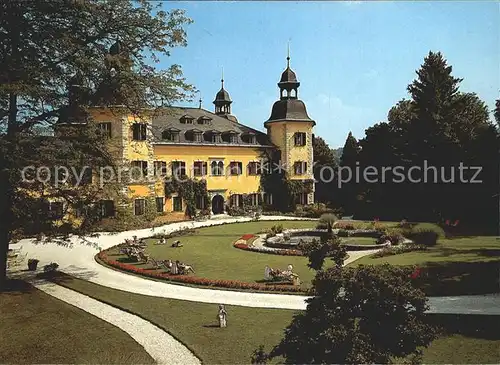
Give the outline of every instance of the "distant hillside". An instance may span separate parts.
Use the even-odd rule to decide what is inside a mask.
[[[343,148],[341,147],[340,147],[336,149],[332,149],[332,151],[334,154],[335,158],[337,162],[340,162],[340,159],[342,155]]]

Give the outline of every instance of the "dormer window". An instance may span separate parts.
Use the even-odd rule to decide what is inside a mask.
[[[211,142],[214,143],[222,143],[222,137],[220,132],[215,130],[211,130],[213,131],[208,131],[204,133],[204,137],[205,141]]]
[[[256,136],[254,133],[247,133],[243,135],[242,134],[242,138],[243,142],[251,144],[255,144],[257,143]]]
[[[237,144],[238,142],[238,135],[236,131],[228,131],[223,134],[222,139],[225,142],[232,144]]]
[[[173,142],[179,142],[179,130],[170,128],[172,129],[167,129],[162,132],[162,138],[164,141]]]
[[[187,115],[183,115],[180,119],[180,123],[185,124],[193,124],[194,120],[194,117],[191,116],[186,114]]]
[[[194,142],[202,142],[203,140],[203,132],[200,130],[196,129],[192,129],[185,132],[185,136],[186,140]]]
[[[219,133],[215,133],[217,134],[212,134],[212,142],[215,143],[222,143],[222,141],[221,134]]]
[[[212,118],[206,116],[203,116],[199,117],[197,121],[199,123],[197,124],[203,125],[207,125],[211,123]]]

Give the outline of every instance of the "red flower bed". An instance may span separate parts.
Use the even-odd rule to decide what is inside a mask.
[[[251,234],[247,234],[243,235],[240,239],[247,241],[248,240],[255,237],[255,235]]]
[[[248,289],[264,291],[300,292],[304,291],[300,287],[279,285],[269,285],[254,283],[249,283],[232,280],[217,280],[185,275],[172,275],[168,273],[142,269],[134,265],[122,263],[108,258],[106,251],[101,251],[97,256],[108,265],[121,270],[148,277],[176,282],[206,286],[239,289]]]

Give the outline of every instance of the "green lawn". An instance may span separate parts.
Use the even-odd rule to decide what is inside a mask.
[[[261,222],[263,221],[232,224],[197,229],[195,233],[178,237],[184,246],[175,249],[167,245],[153,245],[156,239],[148,239],[147,251],[153,258],[179,260],[193,266],[197,276],[211,279],[234,280],[245,282],[263,282],[265,266],[284,269],[291,263],[296,273],[300,276],[302,289],[308,289],[315,272],[307,267],[307,258],[298,256],[284,256],[245,251],[233,247],[233,243],[244,234],[255,234],[280,223],[286,228],[312,228],[317,224],[313,221],[297,221]],[[427,251],[418,251],[379,258],[368,256],[362,258],[349,265],[370,264],[417,265],[426,268],[424,281],[422,286],[426,293],[433,296],[475,294],[498,292],[498,263],[500,259],[500,241],[494,237],[470,237],[468,238],[444,239]],[[351,244],[373,244],[376,239],[364,237],[350,237],[342,239]],[[119,253],[117,249],[111,249],[108,255],[113,259],[126,262],[127,258]],[[152,269],[152,267],[139,263],[131,263],[140,267]],[[393,222],[381,222],[386,225],[397,224]],[[332,264],[331,260],[326,260],[326,267]],[[172,242],[177,238],[171,238],[168,243]]]
[[[80,363],[93,364],[97,363],[130,364],[153,364],[154,360],[128,334],[106,322],[91,315],[86,312],[50,296],[21,281],[10,281],[10,290],[0,293],[0,363],[32,364],[63,363]]]
[[[363,257],[350,265],[369,264],[373,265],[387,263],[394,265],[426,265],[431,263],[454,262],[477,262],[500,261],[500,239],[493,237],[480,236],[478,237],[473,237],[449,239],[441,239],[435,247],[431,247],[426,251],[417,251],[379,258],[373,258],[370,256]]]
[[[167,331],[180,341],[185,344],[206,364],[234,364],[249,363],[252,352],[262,343],[268,352],[283,337],[283,330],[290,322],[295,312],[287,310],[266,309],[226,306],[228,313],[228,327],[224,329],[216,328],[217,305],[143,296],[107,288],[81,280],[63,276],[61,283],[65,286],[141,316]],[[500,334],[498,330],[500,323],[500,317],[472,316],[444,316],[434,315],[429,319],[440,324],[446,323],[451,328],[424,350],[424,363],[500,363]]]
[[[428,295],[437,296],[494,293],[499,292],[498,279],[498,273],[500,261],[500,240],[495,237],[467,237],[469,238],[441,239],[436,246],[424,251],[416,251],[378,258],[366,255],[348,266],[367,265],[377,265],[387,263],[394,265],[415,265],[423,268],[422,279],[422,287]]]
[[[260,222],[253,222],[230,224],[197,229],[193,235],[183,235],[178,238],[182,243],[184,247],[174,248],[170,247],[170,243],[177,239],[168,239],[168,245],[153,245],[158,239],[145,240],[148,244],[146,251],[152,257],[156,259],[166,259],[179,260],[194,267],[196,276],[213,279],[238,280],[244,282],[261,282],[264,278],[264,270],[266,265],[275,268],[285,269],[289,264],[293,264],[294,270],[300,277],[304,288],[308,287],[315,273],[307,267],[308,258],[297,256],[284,256],[246,251],[232,247],[233,243],[244,234],[255,234],[280,223],[286,228],[314,228],[318,222],[310,221],[282,221],[278,222],[262,221]],[[110,250],[108,256],[116,260],[127,259],[122,255],[118,254],[118,250]],[[146,265],[136,264],[140,267],[146,267]]]
[[[375,245],[376,243],[376,239],[368,237],[344,237],[346,238],[341,238],[342,242],[343,243],[353,245]]]

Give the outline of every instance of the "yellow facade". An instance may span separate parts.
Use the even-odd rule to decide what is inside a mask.
[[[304,103],[297,98],[298,80],[289,66],[282,75],[279,85],[281,98],[275,103],[269,120],[264,123],[267,130],[266,134],[243,125],[231,113],[231,100],[223,84],[215,99],[215,112],[197,108],[170,107],[169,118],[162,119],[144,112],[141,118],[132,115],[123,108],[115,107],[111,109],[97,108],[92,109],[92,119],[97,123],[111,123],[110,142],[111,149],[123,166],[146,171],[147,178],[137,181],[124,183],[124,191],[129,199],[136,200],[147,198],[163,198],[156,201],[163,202],[163,212],[170,212],[174,211],[174,198],[179,211],[179,198],[174,194],[170,197],[165,197],[165,180],[172,172],[173,164],[183,163],[188,178],[205,179],[210,200],[206,208],[214,210],[214,201],[218,198],[218,208],[222,203],[226,208],[232,195],[264,194],[260,188],[260,175],[250,173],[248,167],[251,162],[263,162],[264,151],[279,150],[281,157],[281,168],[285,169],[288,178],[299,180],[313,180],[313,149],[312,145],[314,121],[308,117]],[[206,176],[194,176],[194,162],[203,162],[207,164]],[[211,165],[213,161],[223,164],[223,172],[220,177],[212,173]],[[136,123],[146,126],[147,131],[141,131],[145,137],[138,138],[132,134]],[[304,194],[299,201],[303,204],[314,203],[314,193]],[[231,173],[229,168],[231,163],[238,163],[242,172],[236,175]],[[161,176],[153,170],[161,162],[166,174]],[[188,139],[188,133],[198,133],[198,139]],[[232,135],[225,140],[221,139],[222,134]],[[169,137],[173,132],[177,136],[173,141]],[[207,133],[216,133],[213,137],[205,137]],[[301,142],[297,143],[297,134],[301,135]],[[160,127],[160,137],[154,131]],[[303,168],[297,170],[297,164],[302,164]],[[253,139],[242,138],[251,134]]]
[[[312,146],[313,132],[313,122],[281,121],[283,122],[275,122],[271,123],[267,126],[268,132],[272,142],[282,151],[281,158],[283,164],[286,168],[289,179],[301,179],[299,180],[313,179],[313,150]],[[307,163],[307,170],[302,174],[296,174],[294,170],[294,163],[303,161]],[[304,146],[295,146],[295,135],[297,132],[302,133],[306,133],[306,141]]]

